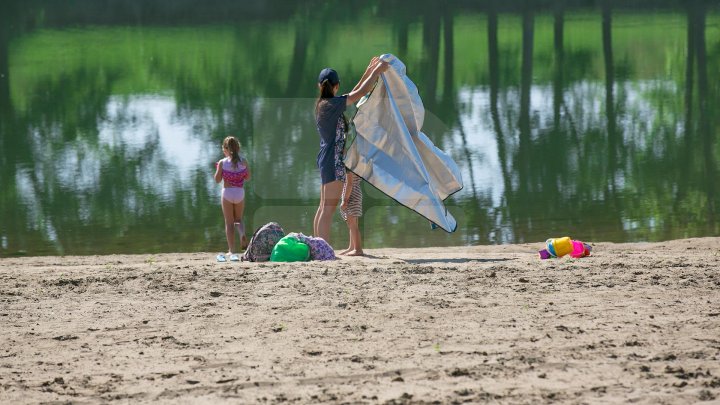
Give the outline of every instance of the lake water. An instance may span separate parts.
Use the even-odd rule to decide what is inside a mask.
[[[720,235],[719,131],[720,127],[720,16],[717,2],[683,1],[607,2],[600,1],[506,2],[499,9],[486,2],[229,1],[8,1],[0,4],[0,256],[222,251],[225,246],[219,187],[213,182],[214,162],[221,158],[220,141],[229,134],[240,138],[254,174],[247,186],[246,220],[251,229],[273,220],[289,231],[311,232],[321,184],[315,163],[319,142],[312,115],[318,70],[331,65],[341,74],[341,91],[352,89],[373,54],[394,53],[404,61],[427,109],[424,132],[459,164],[466,187],[446,202],[460,224],[455,234],[431,229],[428,221],[369,187],[365,187],[365,214],[361,222],[366,247],[411,247],[535,242],[563,235],[590,241],[651,241]],[[347,229],[338,216],[332,229],[336,248],[347,244]]]

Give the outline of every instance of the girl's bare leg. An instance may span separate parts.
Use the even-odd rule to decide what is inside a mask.
[[[347,222],[350,232],[350,246],[349,250],[346,254],[349,256],[360,256],[364,255],[362,248],[361,234],[360,234],[358,217],[347,216]]]
[[[351,244],[348,248],[338,253],[338,255],[345,255],[353,250],[352,247],[352,245]]]
[[[245,234],[245,228],[243,218],[245,199],[239,203],[233,204],[234,225],[237,229],[240,236],[240,241],[241,249],[244,250],[247,246],[247,238]]]
[[[352,241],[353,235],[351,225],[349,221],[352,218],[348,216],[346,220],[346,223],[348,227],[349,239],[349,244],[348,248],[337,254],[340,255],[344,255],[348,253],[353,250],[353,239]]]
[[[223,198],[222,201],[222,208],[225,224],[225,229],[228,248],[228,254],[232,254],[235,240],[234,235],[234,211],[233,204]]]

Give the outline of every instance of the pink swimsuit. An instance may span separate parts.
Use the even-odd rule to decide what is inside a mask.
[[[242,188],[245,180],[247,176],[247,171],[244,166],[240,171],[237,172],[227,171],[224,167],[222,175],[223,179],[228,187],[236,188],[234,187]]]
[[[239,163],[237,167],[233,167],[231,159],[227,158],[222,161],[222,175],[225,185],[222,190],[222,198],[234,204],[241,203],[244,199],[244,182],[247,177],[247,166],[244,160]]]

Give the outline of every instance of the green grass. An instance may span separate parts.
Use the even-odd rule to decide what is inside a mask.
[[[96,76],[87,79],[108,84],[115,95],[172,92],[187,85],[204,95],[220,96],[234,92],[255,96],[283,96],[277,92],[286,88],[291,66],[296,31],[306,29],[308,42],[302,76],[311,84],[316,71],[325,66],[335,66],[348,83],[358,79],[371,55],[396,51],[396,36],[391,23],[361,15],[359,24],[331,26],[321,31],[311,24],[304,28],[300,22],[227,26],[157,27],[94,27],[60,30],[42,29],[13,41],[10,50],[11,92],[15,109],[28,109],[30,99],[49,85],[58,84],[65,76],[85,72]],[[616,65],[628,70],[635,80],[649,80],[670,75],[680,78],[683,70],[686,21],[683,14],[618,14],[613,17],[613,51]],[[456,87],[485,85],[488,75],[487,17],[480,15],[458,15],[454,20],[454,82]],[[584,80],[603,80],[604,73],[600,16],[596,14],[575,13],[566,15],[564,41],[567,69],[574,65],[581,66],[580,74]],[[510,83],[519,82],[522,50],[522,18],[516,15],[500,15],[498,29],[501,70],[509,72]],[[554,70],[553,17],[547,14],[535,15],[534,32],[534,83],[545,83],[552,80]],[[422,43],[422,24],[414,23],[409,26],[408,54],[405,61],[411,77],[418,77],[425,55]],[[718,17],[708,16],[708,50],[718,46]],[[443,82],[443,42],[440,36],[441,51],[438,63],[438,87]],[[327,42],[322,41],[328,30],[334,33]],[[587,67],[572,57],[586,58]],[[308,84],[307,95],[312,96],[314,89]]]

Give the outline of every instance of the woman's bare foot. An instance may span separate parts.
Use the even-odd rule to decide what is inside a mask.
[[[345,255],[352,251],[352,249],[350,248],[344,250],[337,254],[340,255]]]
[[[364,252],[361,250],[353,250],[348,252],[347,251],[346,255],[351,256],[364,256]]]

